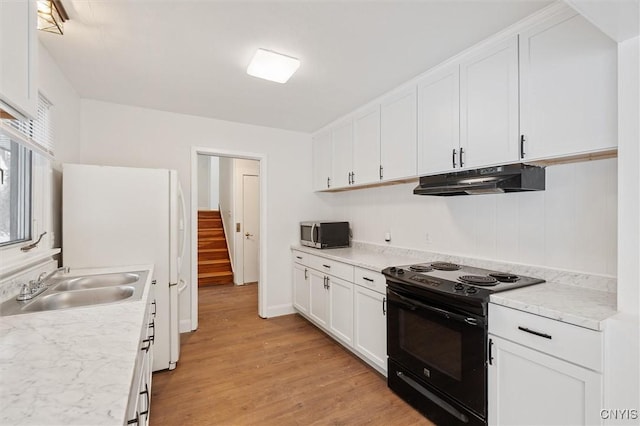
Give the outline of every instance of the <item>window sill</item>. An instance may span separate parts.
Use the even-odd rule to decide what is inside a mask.
[[[8,256],[2,259],[0,266],[0,280],[15,274],[55,255],[61,252],[61,248],[56,248],[52,249],[45,249]]]

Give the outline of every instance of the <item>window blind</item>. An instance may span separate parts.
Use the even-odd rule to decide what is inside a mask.
[[[1,128],[6,135],[30,149],[50,159],[54,158],[54,149],[53,128],[50,113],[52,104],[41,94],[39,94],[37,113],[36,118],[31,120],[21,120],[17,119],[7,120],[3,120]]]

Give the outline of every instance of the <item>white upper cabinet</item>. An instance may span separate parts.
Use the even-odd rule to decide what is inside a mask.
[[[37,70],[37,36],[36,23],[37,15],[36,2],[31,0],[17,0],[15,1],[0,1],[0,100],[12,109],[11,114],[16,112],[27,118],[35,118],[37,109],[37,88],[36,84]]]
[[[409,89],[395,93],[382,101],[381,110],[380,174],[380,180],[391,180],[416,176],[417,128],[417,111],[416,90],[414,86]]]
[[[428,74],[418,81],[418,174],[427,174],[445,171],[460,167],[459,161],[460,129],[459,69],[458,63]]]
[[[525,160],[556,157],[615,148],[617,144],[617,47],[616,43],[574,11],[569,9],[561,13],[548,18],[520,34],[520,85],[521,107],[521,132],[525,139]]]
[[[320,133],[313,137],[312,142],[313,168],[313,189],[317,191],[320,190],[325,190],[331,187],[332,159],[332,135],[330,131]]]
[[[332,163],[332,188],[345,187],[350,186],[353,167],[353,120],[346,120],[332,129],[333,148]]]
[[[508,39],[474,51],[463,59],[460,65],[460,143],[462,167],[474,167],[519,161],[518,50],[518,36],[513,36]]]
[[[380,180],[380,108],[378,104],[365,110],[354,117],[353,142],[353,164],[351,184],[364,184],[376,182]]]

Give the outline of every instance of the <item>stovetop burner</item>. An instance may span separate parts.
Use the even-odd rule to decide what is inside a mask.
[[[453,271],[458,270],[462,267],[461,266],[453,263],[445,262],[432,262],[431,265],[432,268],[437,270],[446,271]]]
[[[481,286],[492,286],[497,284],[498,280],[492,276],[484,275],[463,275],[458,278],[458,280],[464,283]]]
[[[409,269],[416,272],[428,272],[433,270],[432,266],[431,266],[427,264],[417,264],[409,266]]]
[[[521,278],[518,275],[505,273],[490,273],[489,276],[494,278],[501,282],[512,283],[517,281]]]

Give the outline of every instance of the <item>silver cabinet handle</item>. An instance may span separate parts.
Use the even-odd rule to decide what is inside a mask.
[[[548,339],[552,339],[552,336],[548,334],[532,330],[528,328],[520,326],[518,326],[518,329],[525,332],[541,337]]]
[[[308,271],[306,267],[304,271],[304,277],[306,281],[308,278]]]
[[[373,283],[374,281],[373,279],[366,277],[363,276],[363,278],[362,276],[363,280]]]
[[[452,164],[453,168],[456,168],[456,158],[457,150],[454,148],[452,151]]]
[[[463,158],[464,148],[461,147],[460,150],[459,155],[459,159],[460,167],[462,168],[464,165]]]

